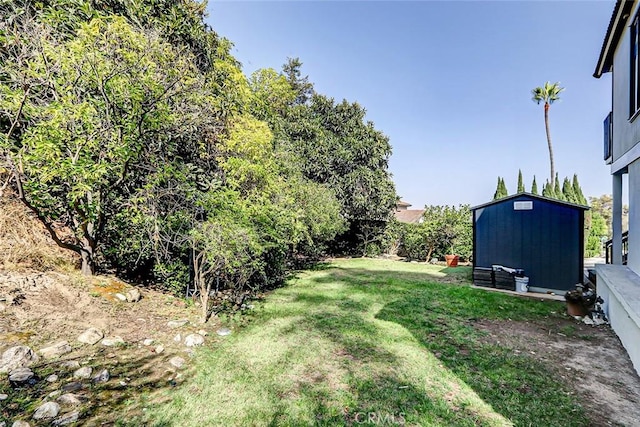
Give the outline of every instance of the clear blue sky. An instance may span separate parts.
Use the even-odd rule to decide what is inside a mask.
[[[549,174],[549,158],[544,128],[543,107],[531,101],[531,90],[547,81],[560,82],[566,89],[561,100],[550,107],[550,123],[556,168],[561,178],[577,173],[586,196],[598,196],[612,191],[609,169],[602,160],[603,121],[611,106],[610,74],[596,80],[592,76],[615,1],[556,1],[384,2],[368,1],[279,2],[213,1],[208,5],[208,22],[216,32],[234,43],[233,55],[241,62],[246,75],[260,68],[280,69],[288,57],[299,57],[316,91],[339,100],[356,101],[367,109],[367,118],[389,137],[394,150],[389,164],[399,196],[417,209],[426,204],[481,204],[492,199],[498,176],[504,177],[510,194],[516,191],[518,169],[522,170],[527,191],[535,174],[540,188]]]

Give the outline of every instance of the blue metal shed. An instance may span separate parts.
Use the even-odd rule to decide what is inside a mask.
[[[583,282],[584,255],[584,214],[588,207],[527,193],[518,194],[473,207],[473,261],[474,271],[489,271],[494,264],[524,270],[524,275],[529,277],[529,289],[538,292],[552,291],[562,294],[576,285]]]

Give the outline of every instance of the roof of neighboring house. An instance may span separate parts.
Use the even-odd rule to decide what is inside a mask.
[[[560,205],[577,208],[584,210],[588,210],[591,208],[588,206],[582,205],[560,200],[538,195],[533,194],[525,192],[521,192],[516,194],[506,197],[491,201],[471,208],[471,210],[475,210],[486,207],[492,205],[500,203],[524,196],[527,198],[540,200]]]
[[[397,208],[404,207],[406,208],[412,206],[410,203],[403,201],[402,202],[401,200],[396,202],[396,206]]]
[[[593,76],[597,78],[610,71],[613,64],[613,58],[615,50],[619,42],[625,27],[628,17],[634,6],[635,0],[617,0],[611,18],[603,43],[598,61]]]
[[[419,223],[425,211],[425,210],[412,209],[412,210],[406,209],[408,210],[400,210],[394,212],[395,217],[398,221],[406,223]]]

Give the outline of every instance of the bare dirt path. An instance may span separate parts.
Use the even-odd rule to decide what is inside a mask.
[[[543,324],[527,322],[479,320],[474,326],[478,329],[487,333],[486,340],[491,343],[509,346],[516,352],[527,352],[536,356],[562,379],[570,383],[577,399],[587,410],[594,426],[604,426],[619,425],[632,427],[640,425],[640,378],[635,371],[627,354],[619,340],[608,325],[590,326],[569,317],[567,319]]]

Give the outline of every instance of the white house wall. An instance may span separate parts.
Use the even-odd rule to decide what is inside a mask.
[[[627,266],[636,273],[640,275],[640,187],[640,160],[637,160],[628,166],[629,202],[629,251],[628,255]]]
[[[616,49],[613,61],[613,100],[613,132],[612,159],[614,163],[619,159],[640,141],[640,114],[631,123],[629,119],[630,63],[630,30],[629,26],[638,9],[639,5],[636,3],[625,26],[624,32]],[[624,159],[629,162],[636,159]],[[620,163],[616,167],[620,169]]]

